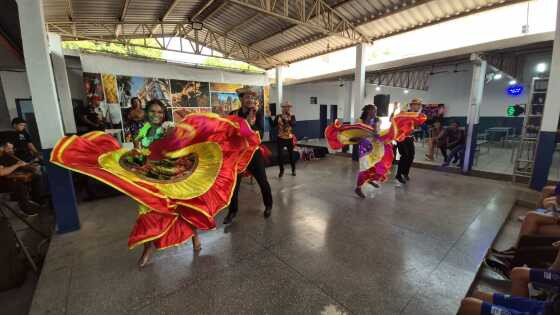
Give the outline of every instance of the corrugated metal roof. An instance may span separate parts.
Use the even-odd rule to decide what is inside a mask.
[[[137,27],[133,22],[154,23],[152,29],[158,37],[162,32],[162,28],[154,25],[161,22],[188,23],[193,16],[195,21],[201,22],[211,30],[228,36],[227,48],[231,49],[235,42],[256,49],[278,60],[267,59],[260,65],[268,68],[273,67],[280,62],[288,63],[307,58],[356,44],[356,40],[332,31],[336,25],[332,23],[330,33],[321,32],[326,28],[328,16],[323,13],[316,17],[316,0],[305,0],[306,9],[305,16],[311,18],[306,22],[293,23],[301,19],[301,0],[277,1],[272,13],[266,11],[260,0],[239,0],[235,3],[228,0],[95,0],[44,0],[45,15],[47,22],[73,21],[82,23],[73,27],[69,24],[50,29],[53,31],[70,33],[86,37],[102,36],[106,38],[121,36],[116,27],[109,27],[92,23],[102,21],[123,22],[122,31],[130,36],[141,36],[141,32],[133,33]],[[504,5],[512,4],[523,0],[322,0],[333,9],[335,22],[344,19],[355,27],[356,32],[373,40],[461,16]],[[163,27],[163,35],[176,35],[176,27],[170,24]],[[207,45],[219,51],[224,49],[224,45],[213,42]],[[243,58],[243,54],[236,52],[233,56]],[[199,32],[199,38],[204,36],[205,32]],[[90,25],[83,25],[83,21],[89,21]],[[290,19],[283,17],[287,12]],[[290,5],[284,9],[284,2]],[[253,9],[260,6],[261,10]]]

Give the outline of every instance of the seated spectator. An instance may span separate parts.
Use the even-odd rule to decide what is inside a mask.
[[[542,301],[529,299],[529,283],[541,284],[556,289],[560,289],[560,251],[554,262],[548,270],[521,267],[512,269],[512,296],[496,293],[493,294],[475,291],[472,297],[463,298],[458,314],[463,315],[492,315],[497,314],[520,315],[524,314],[531,315],[553,315],[560,314],[560,294],[552,295],[547,301]]]
[[[18,158],[26,162],[32,162],[30,161],[41,159],[41,154],[34,145],[31,140],[31,136],[29,134],[26,129],[27,125],[26,121],[21,118],[15,118],[11,121],[15,132],[9,137],[8,141],[13,144],[14,148],[15,154]]]
[[[17,201],[20,208],[27,216],[35,215],[40,206],[41,198],[41,176],[36,173],[35,167],[17,158],[14,154],[13,145],[7,141],[0,144],[0,192],[11,192]]]
[[[461,165],[462,161],[461,158],[464,152],[465,146],[465,134],[464,130],[460,129],[458,123],[454,121],[455,122],[451,122],[450,126],[446,128],[443,136],[441,137],[444,139],[441,144],[444,148],[441,148],[442,152],[448,149],[450,150],[450,155],[444,154],[444,161],[443,166],[448,166],[450,162],[455,163],[459,162]]]
[[[81,134],[93,131],[99,130],[103,131],[105,129],[105,125],[102,118],[100,107],[100,101],[98,97],[94,96],[89,99],[89,102],[87,106],[82,106],[78,108],[78,112],[77,123],[78,133]]]
[[[545,208],[550,209],[559,207],[558,206],[558,197],[560,197],[560,183],[558,183],[558,184],[554,186],[555,185],[546,186],[543,188],[540,199],[537,205],[538,208]]]

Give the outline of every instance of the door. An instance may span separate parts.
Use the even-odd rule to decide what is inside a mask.
[[[320,105],[320,133],[319,138],[324,138],[324,132],[328,124],[327,112],[328,108],[327,105]]]
[[[39,133],[34,113],[32,101],[31,99],[16,99],[16,106],[18,117],[20,117],[27,121],[27,130],[31,137],[32,141],[36,148],[41,148]]]
[[[330,105],[330,122],[331,124],[335,122],[335,121],[338,117],[337,105]]]

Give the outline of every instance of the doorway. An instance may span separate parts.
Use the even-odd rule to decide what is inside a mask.
[[[33,144],[37,149],[42,148],[40,141],[39,133],[33,108],[32,99],[16,99],[16,106],[18,117],[23,118],[27,123],[27,130],[32,140]]]
[[[320,131],[319,138],[324,138],[324,133],[326,128],[328,124],[328,117],[327,113],[328,109],[327,105],[322,105],[324,104],[320,105]]]
[[[336,105],[330,105],[330,123],[333,124],[336,120],[338,117],[338,106]]]

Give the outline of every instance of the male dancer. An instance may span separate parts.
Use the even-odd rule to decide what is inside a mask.
[[[263,200],[265,206],[264,217],[267,218],[271,215],[272,205],[273,203],[271,189],[266,176],[265,166],[265,162],[260,149],[258,149],[253,156],[253,157],[247,168],[247,169],[256,180],[260,188]],[[241,101],[241,107],[238,109],[231,112],[230,115],[236,115],[245,118],[253,130],[257,131],[262,133],[263,127],[263,123],[262,119],[257,119],[258,106],[257,103],[257,94],[249,88],[241,88],[236,91]],[[239,188],[242,176],[238,174],[237,181],[230,203],[228,213],[223,222],[225,224],[230,224],[235,217],[238,211],[238,200]]]
[[[397,142],[397,146],[400,156],[396,177],[395,177],[397,181],[403,184],[410,180],[409,174],[410,168],[413,163],[415,153],[414,140],[413,136],[411,135],[401,142]],[[421,110],[422,102],[421,100],[416,98],[417,99],[413,99],[409,105],[409,112],[418,112]]]
[[[281,115],[275,117],[274,126],[278,127],[277,146],[279,167],[280,169],[279,177],[282,177],[284,173],[284,162],[282,156],[283,149],[287,148],[290,163],[292,171],[292,176],[296,176],[295,165],[295,161],[293,156],[294,144],[294,135],[292,131],[296,121],[295,117],[290,110],[292,106],[289,102],[285,102],[281,105],[282,111]]]

